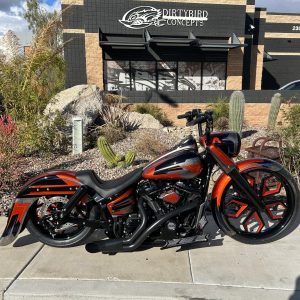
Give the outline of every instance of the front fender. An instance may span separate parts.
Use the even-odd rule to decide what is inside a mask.
[[[69,198],[76,193],[76,191],[81,184],[76,177],[74,172],[66,171],[62,171],[53,171],[38,175],[30,180],[22,187],[15,200],[10,210],[6,227],[0,239],[0,246],[5,246],[13,242],[17,237],[24,227],[26,218],[31,206],[40,198],[49,196],[53,197],[58,196]]]
[[[279,171],[284,168],[283,167],[283,166],[276,162],[268,159],[262,159],[259,158],[255,159],[251,159],[240,161],[236,164],[237,168],[241,172],[252,169],[261,169],[259,168],[267,169],[271,170],[275,172]],[[224,173],[222,174],[221,174],[216,183],[213,189],[212,194],[211,201],[216,201],[217,205],[217,207],[220,207],[222,200],[222,196],[224,192],[225,189],[231,180],[230,176],[229,176]]]

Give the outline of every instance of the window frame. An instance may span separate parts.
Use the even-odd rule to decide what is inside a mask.
[[[179,63],[182,62],[201,63],[201,85],[200,89],[195,91],[203,91],[203,83],[204,63],[220,63],[225,64],[225,83],[224,90],[227,90],[227,78],[228,60],[221,61],[211,59],[207,60],[192,61],[180,60],[169,60],[159,61],[149,60],[151,62],[155,62],[155,80],[156,86],[154,90],[160,92],[159,85],[159,71],[167,72],[168,70],[163,71],[158,69],[158,64],[162,62],[175,62],[177,68],[173,69],[170,69],[170,71],[174,72],[176,77],[175,80],[175,89],[169,92],[185,92],[185,90],[178,90],[179,83],[178,78],[179,80]],[[117,59],[119,60],[111,59],[105,59],[103,65],[103,69],[104,73],[103,77],[104,85],[104,90],[110,92],[107,88],[109,83],[108,80],[108,66],[107,62],[112,61],[129,61],[130,91],[137,91],[133,87],[132,63],[136,61],[148,61],[148,60],[125,60]]]

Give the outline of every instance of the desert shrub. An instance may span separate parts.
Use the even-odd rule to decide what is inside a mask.
[[[224,131],[228,129],[229,127],[229,119],[225,117],[221,117],[217,119],[214,123],[215,128],[217,128],[219,130]]]
[[[64,61],[61,53],[63,49],[63,45],[53,49],[49,47],[49,38],[57,29],[62,27],[60,16],[56,16],[48,21],[44,26],[34,37],[31,47],[31,51],[25,56],[18,55],[16,48],[13,55],[5,56],[0,59],[0,88],[3,98],[3,104],[5,111],[17,121],[22,121],[29,122],[42,113],[52,97],[58,92],[64,88]],[[18,44],[14,46],[18,49]]]
[[[106,125],[100,126],[98,130],[98,134],[101,136],[104,136],[109,144],[113,144],[117,142],[126,138],[126,134],[125,130],[121,127],[116,127],[112,125],[108,124]]]
[[[167,115],[162,111],[162,109],[155,105],[144,103],[146,104],[139,104],[134,107],[134,111],[135,111],[142,114],[149,114],[151,115],[156,119],[164,126],[172,126],[173,124],[173,122],[172,121],[168,119]]]
[[[220,130],[224,130],[228,129],[229,125],[229,102],[227,98],[218,98],[215,103],[212,104],[208,107],[214,111],[214,116],[213,114],[214,120],[214,124],[216,128]]]
[[[68,139],[65,130],[66,121],[61,115],[57,114],[55,118],[51,119],[43,116],[40,120],[36,120],[26,123],[20,123],[20,127],[19,138],[20,142],[18,146],[18,152],[22,155],[28,155],[32,154],[47,155],[51,153],[58,154],[63,154],[67,153],[68,149]]]
[[[0,90],[3,97],[2,104],[4,110],[6,114],[11,115],[18,125],[20,143],[17,147],[20,154],[30,154],[36,152],[55,152],[60,146],[64,147],[65,136],[62,134],[58,119],[53,122],[44,118],[43,113],[46,106],[54,95],[64,88],[64,61],[61,53],[63,49],[64,45],[60,44],[49,46],[49,40],[53,38],[53,34],[63,29],[60,15],[55,14],[47,20],[34,36],[30,51],[25,55],[20,55],[18,50],[19,46],[16,39],[14,38],[13,48],[11,43],[8,39],[7,44],[11,46],[4,47],[7,51],[0,58]]]
[[[157,137],[152,134],[144,132],[139,137],[135,145],[134,149],[139,153],[150,156],[155,157],[167,152],[169,150],[168,149]]]
[[[128,130],[130,127],[128,116],[128,107],[129,105],[124,104],[123,101],[124,98],[122,96],[111,94],[106,94],[103,100],[103,104],[100,112],[99,113],[100,117],[105,124],[115,128],[121,128],[124,130]]]
[[[280,150],[281,154],[281,158],[284,165],[295,177],[297,180],[299,186],[300,184],[300,105],[294,105],[288,110],[283,112],[283,117],[284,121],[279,132],[283,147]]]
[[[0,191],[4,191],[13,186],[15,182],[19,179],[20,173],[18,166],[17,159],[17,152],[16,150],[18,146],[18,130],[16,124],[10,116],[4,116],[4,115],[0,117]]]

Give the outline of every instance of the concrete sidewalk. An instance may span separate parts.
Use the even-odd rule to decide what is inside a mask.
[[[171,249],[162,251],[158,248],[132,253],[121,253],[113,256],[87,253],[83,247],[64,249],[57,249],[44,246],[32,239],[26,232],[10,247],[0,248],[0,287],[3,299],[158,299],[296,299],[300,299],[300,229],[296,230],[293,234],[282,240],[272,244],[253,246],[240,244],[229,238],[221,236],[211,219],[210,227],[206,230],[216,237],[210,246],[204,244],[192,250],[178,251]],[[3,230],[6,219],[0,217],[0,230]]]

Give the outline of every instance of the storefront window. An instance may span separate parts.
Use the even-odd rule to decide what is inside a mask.
[[[122,88],[124,90],[130,90],[130,67],[129,61],[107,61],[107,90],[109,91],[113,91],[118,90]]]
[[[152,61],[135,61],[131,63],[131,67],[132,83],[133,84],[132,89],[138,91],[145,91],[149,90],[156,89],[156,62]]]
[[[150,90],[169,91],[173,91],[177,90],[182,91],[215,90],[225,90],[226,86],[226,62],[178,62],[170,61],[166,62],[144,61],[107,61],[107,81],[106,89],[109,91],[122,90],[146,91]]]
[[[225,90],[226,86],[226,63],[209,62],[205,62],[204,64],[203,62],[203,84],[202,89],[205,90]]]
[[[199,62],[179,62],[178,65],[178,90],[184,91],[187,90],[193,91],[196,90],[201,90],[201,63]]]
[[[176,90],[176,75],[177,63],[175,62],[160,62],[157,64],[158,74],[158,90],[167,91],[172,91]]]

